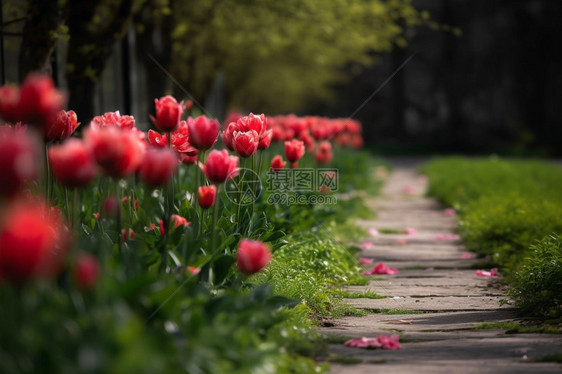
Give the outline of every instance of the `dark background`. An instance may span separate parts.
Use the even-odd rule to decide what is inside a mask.
[[[366,145],[384,153],[493,153],[517,155],[562,156],[562,71],[561,66],[562,0],[417,0],[412,3],[420,10],[429,10],[432,20],[447,27],[438,30],[425,26],[406,29],[408,46],[375,56],[377,63],[354,75],[353,65],[343,69],[352,79],[335,86],[336,100],[308,104],[296,113],[343,117],[350,116],[409,57],[415,55],[355,117],[363,123]],[[116,110],[134,115],[141,126],[148,126],[148,112],[153,110],[153,99],[170,91],[171,83],[146,55],[147,49],[165,65],[171,45],[165,37],[166,19],[153,29],[146,14],[153,15],[155,11],[129,15],[136,4],[131,0],[123,0],[114,8],[115,21],[107,24],[103,34],[88,34],[83,27],[84,21],[74,14],[88,15],[88,1],[70,1],[67,25],[70,31],[82,33],[74,49],[93,42],[96,53],[67,55],[74,38],[64,49],[39,39],[52,24],[52,1],[35,1],[39,8],[35,15],[37,22],[27,22],[35,28],[27,34],[23,22],[18,32],[3,32],[3,57],[1,69],[4,81],[17,82],[23,78],[22,72],[37,69],[35,56],[52,47],[53,52],[47,68],[60,86],[73,89],[69,107],[77,111],[82,122],[86,124],[93,115]],[[207,83],[206,93],[194,96],[219,118],[223,119],[229,106],[222,75],[218,74],[216,80]],[[67,72],[65,61],[70,61],[77,66],[89,65],[99,70],[101,78],[93,83],[86,76]],[[41,47],[22,51],[15,48],[25,38],[33,38]],[[147,33],[136,35],[131,25],[135,22],[146,25]],[[113,34],[123,38],[116,42],[112,41]],[[28,66],[22,67],[22,55]],[[453,29],[460,29],[461,33],[449,32]],[[257,111],[261,108],[241,108]]]
[[[409,45],[406,49],[396,49],[391,56],[382,57],[382,63],[356,77],[347,85],[341,87],[337,105],[320,107],[322,114],[342,116],[352,114],[360,102],[376,89],[378,85],[412,54],[417,53],[400,73],[356,116],[364,125],[367,142],[386,152],[435,153],[457,152],[462,153],[497,152],[507,154],[562,155],[562,1],[550,0],[505,1],[497,0],[421,0],[414,2],[416,7],[429,10],[433,19],[462,29],[462,36],[417,27]]]

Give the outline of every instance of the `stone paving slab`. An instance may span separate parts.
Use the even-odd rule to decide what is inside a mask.
[[[426,311],[466,311],[489,310],[497,310],[500,306],[500,299],[506,299],[506,297],[488,296],[465,297],[457,296],[433,296],[429,297],[406,297],[378,299],[365,299],[363,298],[346,300],[346,303],[357,308],[370,310],[389,309],[404,309]],[[509,306],[505,305],[501,308],[509,308]]]
[[[400,160],[387,181],[379,198],[368,201],[368,205],[377,211],[377,220],[359,220],[356,225],[366,228],[415,228],[418,232],[417,237],[400,234],[365,235],[365,240],[373,243],[373,248],[361,250],[360,256],[374,259],[374,264],[381,262],[399,269],[401,273],[391,276],[377,276],[365,286],[349,286],[346,290],[361,292],[369,290],[388,297],[384,299],[346,299],[345,303],[374,312],[362,317],[348,317],[326,321],[319,331],[323,333],[339,335],[346,338],[375,337],[383,333],[397,333],[401,335],[402,349],[395,351],[349,348],[341,344],[331,344],[329,350],[332,356],[359,358],[363,363],[354,365],[332,364],[330,373],[357,374],[380,372],[386,373],[562,373],[562,365],[554,363],[530,363],[532,359],[542,355],[562,352],[562,335],[540,334],[507,334],[502,330],[475,330],[473,326],[485,322],[492,323],[518,320],[512,305],[500,305],[500,299],[507,299],[504,288],[497,280],[475,276],[475,269],[468,269],[477,259],[460,259],[461,254],[467,250],[460,241],[437,242],[434,236],[439,233],[455,233],[456,218],[443,215],[444,207],[431,198],[425,197],[426,181],[415,173],[416,163]],[[416,195],[410,196],[404,194],[404,186],[412,186]],[[382,309],[399,310],[404,314],[384,314]],[[398,244],[397,241],[405,240],[406,244]],[[363,267],[369,270],[373,265]]]

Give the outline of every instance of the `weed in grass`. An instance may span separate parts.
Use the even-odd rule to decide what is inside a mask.
[[[332,355],[329,361],[333,363],[337,363],[345,365],[351,365],[358,364],[363,362],[363,360],[355,357],[349,356],[336,355]]]
[[[378,313],[387,315],[416,314],[422,314],[426,312],[419,310],[411,310],[391,309],[378,309],[373,311],[374,313]]]
[[[372,364],[383,364],[387,362],[387,360],[385,359],[374,359],[376,360],[371,360],[367,361],[367,363]]]
[[[370,290],[362,291],[356,291],[354,292],[342,289],[334,289],[333,292],[334,295],[337,296],[344,298],[351,299],[365,298],[370,299],[382,299],[387,297],[385,296],[380,295],[375,292]]]
[[[402,229],[386,228],[380,228],[379,231],[380,234],[404,234],[406,230]]]
[[[324,336],[323,334],[323,339],[326,344],[343,344],[347,341],[353,338],[351,338],[351,337],[333,334],[325,334]]]
[[[534,362],[549,362],[562,363],[562,353],[555,353],[557,354],[552,354],[540,356],[533,359]]]
[[[483,323],[472,327],[476,330],[488,330],[490,329],[507,330],[506,333],[510,334],[525,333],[558,334],[562,334],[562,328],[548,325],[523,325],[518,322],[499,322],[495,323]]]

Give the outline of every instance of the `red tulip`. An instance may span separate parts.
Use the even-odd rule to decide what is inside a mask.
[[[213,147],[218,138],[220,128],[218,121],[210,119],[203,115],[193,119],[189,117],[187,122],[190,142],[197,150],[207,150]]]
[[[215,185],[211,185],[207,186],[200,186],[198,190],[198,202],[202,209],[207,209],[211,207],[215,203],[217,188]]]
[[[269,246],[261,241],[254,241],[247,239],[243,239],[239,245],[237,255],[237,268],[243,273],[248,275],[256,273],[263,269],[268,264],[272,257]]]
[[[19,120],[27,124],[43,127],[50,123],[56,116],[57,113],[64,108],[66,100],[64,95],[56,88],[53,81],[50,77],[32,73],[27,76],[20,88],[19,99],[17,110]]]
[[[92,127],[86,131],[84,138],[86,143],[93,153],[95,159],[99,166],[110,176],[117,178],[128,176],[136,171],[143,159],[146,149],[146,143],[140,140],[137,133],[129,130],[122,130],[115,126],[98,128]]]
[[[258,134],[255,130],[245,131],[247,132],[234,131],[232,141],[232,143],[237,154],[241,157],[246,158],[252,156],[256,151],[258,147],[259,142],[259,138]]]
[[[190,156],[185,154],[181,154],[180,152],[180,158],[183,164],[187,165],[191,165],[196,163],[198,158],[196,154],[196,156]]]
[[[236,123],[236,130],[244,132],[253,130],[257,132],[260,140],[266,135],[267,119],[264,114],[256,115],[251,112],[248,116],[244,116],[238,119]]]
[[[67,138],[73,133],[80,124],[77,120],[77,116],[75,112],[71,110],[67,112],[63,110],[59,111],[53,121],[49,122],[44,129],[44,140],[47,141],[58,140],[62,139]]]
[[[223,132],[222,135],[223,142],[228,149],[234,152],[234,148],[232,140],[234,131],[238,131],[236,129],[236,123],[232,121]]]
[[[260,140],[258,147],[259,150],[263,150],[269,148],[270,144],[272,140],[273,131],[274,130],[270,129],[265,132],[265,136]]]
[[[184,103],[182,102],[178,103],[174,97],[170,96],[166,96],[159,99],[155,99],[156,111],[156,118],[151,116],[152,120],[158,129],[162,131],[169,132],[173,131],[177,128],[184,110]]]
[[[127,240],[131,240],[134,238],[135,232],[132,230],[134,229],[129,228],[129,230],[123,229],[121,230],[123,242],[127,242]]]
[[[15,123],[20,120],[18,115],[19,89],[15,87],[9,86],[0,86],[0,116],[7,122],[11,123]]]
[[[288,160],[293,163],[298,161],[305,153],[305,147],[304,142],[299,140],[294,139],[289,141],[285,141],[284,145],[285,147],[285,153]]]
[[[125,130],[132,130],[135,125],[135,120],[133,116],[125,115],[121,115],[118,110],[117,112],[106,112],[101,116],[97,116],[93,118],[90,124],[90,127],[98,129],[102,127],[118,127]]]
[[[195,156],[198,154],[198,150],[193,147],[189,142],[188,127],[186,121],[180,121],[178,128],[174,131],[170,133],[172,146],[178,153],[183,154],[190,156]],[[155,131],[149,129],[148,134],[148,141],[150,145],[161,147],[167,147],[168,141],[167,134],[162,135]]]
[[[97,167],[91,151],[82,140],[74,138],[66,141],[61,145],[57,145],[50,148],[48,152],[49,162],[53,171],[54,175],[60,184],[66,187],[73,188],[86,186],[97,174]]]
[[[79,258],[75,262],[73,275],[75,284],[80,290],[85,291],[90,291],[94,289],[98,281],[100,270],[99,264],[97,258],[90,254],[81,254]]]
[[[332,159],[332,152],[331,143],[328,141],[322,141],[319,146],[315,153],[315,158],[316,162],[320,164],[329,163]]]
[[[119,206],[119,202],[115,196],[109,196],[109,197],[105,199],[103,206],[103,212],[105,216],[110,217],[116,217],[118,213]]]
[[[209,180],[214,183],[222,183],[233,178],[237,175],[238,163],[238,157],[230,156],[226,150],[218,151],[217,149],[210,152],[205,164],[201,167]]]
[[[32,201],[18,201],[11,204],[5,211],[0,223],[0,274],[3,279],[15,283],[22,283],[30,279],[38,277],[53,277],[57,275],[60,269],[66,253],[68,241],[67,230],[63,224],[58,209],[51,209],[42,201],[34,200]]]
[[[270,169],[274,171],[279,171],[283,169],[285,167],[286,163],[280,155],[275,155],[277,156],[274,156],[271,162]]]
[[[37,155],[36,150],[38,146],[34,140],[22,129],[13,129],[4,125],[0,130],[0,196],[11,197],[18,193],[26,182],[34,178],[37,172]]]
[[[186,227],[190,225],[190,222],[189,222],[183,217],[176,214],[172,214],[174,215],[171,215],[171,225],[173,228],[177,228],[183,225],[184,226]],[[164,236],[166,232],[166,230],[164,226],[164,221],[160,219],[160,231],[162,236]]]
[[[139,174],[142,181],[150,187],[154,188],[166,185],[173,175],[178,165],[178,159],[175,152],[167,148],[157,148],[151,147],[146,153],[139,169]]]

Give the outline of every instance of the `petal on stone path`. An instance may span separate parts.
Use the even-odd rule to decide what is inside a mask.
[[[361,248],[364,249],[369,249],[373,248],[374,244],[371,242],[366,241],[362,243],[361,244]]]
[[[372,236],[378,236],[379,234],[379,233],[378,229],[374,228],[369,228],[367,231],[368,234]]]
[[[481,270],[476,270],[475,274],[478,276],[480,276],[492,278],[498,278],[499,276],[498,270],[497,268],[493,268],[489,271]]]
[[[456,215],[456,210],[453,208],[448,208],[443,211],[443,214],[448,217],[455,217]]]
[[[407,243],[408,242],[404,239],[396,239],[394,243],[394,244],[399,245],[406,245]]]
[[[345,342],[344,345],[348,347],[365,348],[379,348],[391,350],[401,349],[398,335],[393,335],[389,336],[385,335],[381,335],[377,338],[370,338],[364,337],[360,339],[352,339]]]
[[[474,256],[469,252],[463,252],[460,257],[462,259],[470,259]]]
[[[435,236],[435,240],[438,241],[452,241],[457,240],[460,238],[459,235],[455,234],[436,234]]]
[[[359,261],[363,264],[364,264],[368,265],[373,263],[374,261],[374,259],[370,258],[361,257],[360,259],[359,257]]]
[[[404,230],[405,234],[412,236],[417,236],[418,234],[416,229],[412,228],[407,228]]]
[[[400,272],[395,268],[391,268],[386,265],[382,263],[378,263],[372,270],[368,272],[363,272],[363,274],[368,275],[379,274],[383,274],[392,275],[397,274]]]
[[[411,185],[405,185],[403,189],[403,194],[408,195],[414,195],[415,193],[415,188]]]

